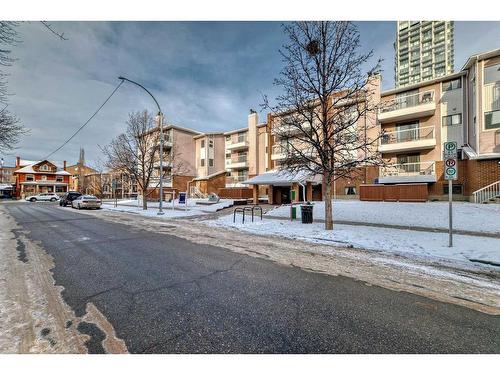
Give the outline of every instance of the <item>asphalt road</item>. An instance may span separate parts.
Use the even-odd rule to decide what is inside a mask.
[[[270,261],[238,254],[217,246],[202,246],[168,234],[157,234],[102,220],[51,204],[36,204],[14,203],[5,206],[32,240],[38,240],[55,261],[54,276],[57,284],[64,286],[63,297],[79,316],[83,315],[87,302],[93,302],[114,327],[118,337],[124,339],[130,353],[147,353],[500,353],[500,318],[458,306],[438,302],[414,295],[368,285],[349,278],[329,276],[277,264]],[[91,326],[80,329],[91,335],[90,351],[100,352],[103,332],[94,332]]]

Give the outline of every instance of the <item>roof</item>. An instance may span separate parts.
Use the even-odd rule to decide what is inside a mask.
[[[314,181],[315,177],[308,171],[300,171],[295,173],[287,170],[271,170],[242,182],[243,184],[250,185],[264,185],[287,186],[293,183],[304,183],[308,181]]]
[[[197,139],[202,137],[209,136],[224,135],[224,133],[222,132],[205,132],[207,133],[203,133],[193,136],[194,139]]]
[[[228,131],[223,133],[224,135],[228,135],[242,132],[248,131],[248,128],[244,127],[245,128],[241,128]]]
[[[61,171],[52,172],[48,171],[40,171],[38,172],[33,169],[33,166],[40,164],[43,162],[47,162],[52,164],[55,165],[55,164],[47,160],[44,160],[40,161],[36,161],[29,165],[27,165],[19,169],[15,170],[15,173],[40,174],[50,174],[52,173],[58,175],[72,175],[68,172],[63,170]]]
[[[211,178],[215,177],[222,174],[226,174],[227,172],[224,170],[222,170],[203,177],[194,178],[193,181],[200,181],[207,180]]]
[[[402,92],[408,91],[414,89],[431,85],[441,82],[460,77],[467,73],[463,71],[453,73],[430,80],[420,82],[416,84],[406,86],[392,89],[381,92],[381,97],[382,97]]]
[[[473,55],[468,58],[466,62],[462,68],[462,71],[467,69],[471,66],[473,61],[476,60],[482,60],[487,59],[493,57],[500,56],[500,48],[498,48],[493,50]]]

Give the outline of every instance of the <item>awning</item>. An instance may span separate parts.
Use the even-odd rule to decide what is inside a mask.
[[[288,186],[294,183],[298,183],[303,184],[309,181],[314,182],[318,180],[308,171],[292,172],[285,170],[272,170],[259,175],[242,182],[242,184],[251,185],[263,185],[284,186]]]
[[[13,186],[9,184],[0,184],[0,190],[13,190]]]

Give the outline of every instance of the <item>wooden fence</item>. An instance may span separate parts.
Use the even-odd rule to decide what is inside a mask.
[[[424,202],[428,200],[428,188],[427,184],[402,184],[388,185],[376,184],[374,185],[360,185],[360,192],[359,196],[361,201],[389,201],[412,202]]]
[[[217,193],[220,198],[241,199],[248,199],[253,197],[253,193],[252,189],[246,188],[219,188]]]

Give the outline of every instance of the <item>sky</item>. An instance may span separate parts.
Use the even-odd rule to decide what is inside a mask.
[[[262,96],[275,97],[279,91],[273,84],[282,66],[279,50],[286,40],[280,22],[53,22],[52,26],[66,36],[67,40],[60,40],[49,32],[39,22],[23,23],[18,29],[22,42],[13,48],[12,55],[17,59],[12,67],[7,68],[10,97],[9,110],[18,116],[30,133],[22,138],[16,149],[3,156],[6,165],[13,165],[17,155],[29,160],[39,160],[57,148],[90,117],[119,83],[117,77],[121,75],[141,83],[153,93],[162,107],[166,122],[203,131],[225,131],[246,126],[249,109],[257,109],[261,121],[266,120],[266,112],[261,111]],[[66,146],[51,157],[56,163],[66,159],[70,165],[77,162],[80,147],[84,148],[87,164],[94,165],[102,155],[98,146],[104,146],[125,129],[129,112],[146,109],[156,112],[154,102],[147,94],[131,84],[125,83],[91,122]],[[382,59],[383,90],[394,86],[394,43],[396,32],[396,22],[356,22],[360,32],[362,53],[373,49],[373,62],[378,58]],[[459,70],[470,55],[500,47],[500,22],[455,22],[455,70]]]

